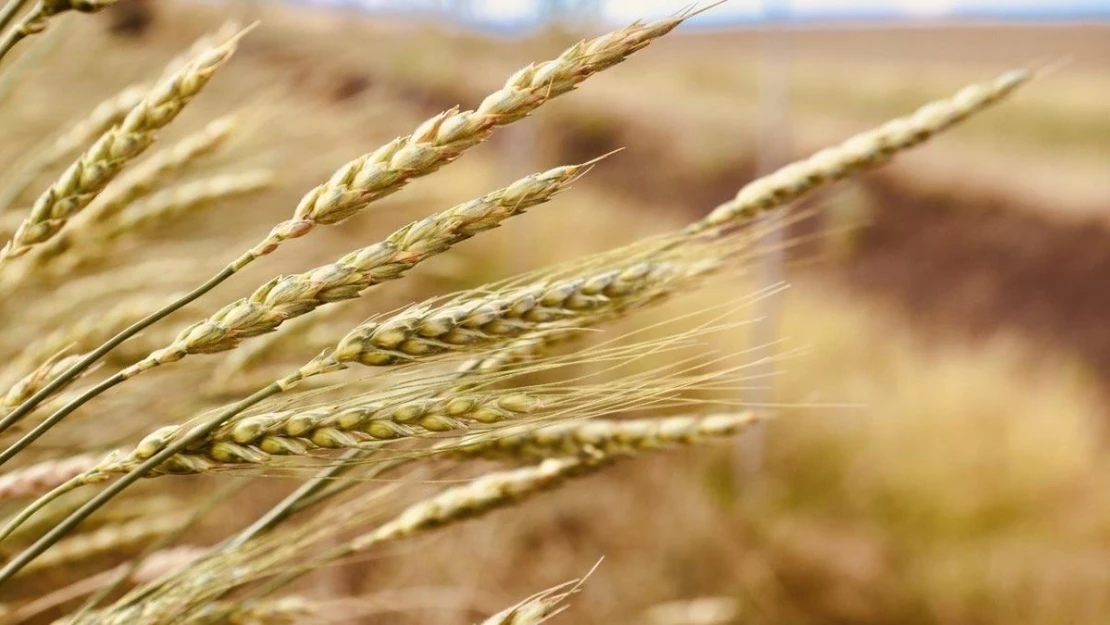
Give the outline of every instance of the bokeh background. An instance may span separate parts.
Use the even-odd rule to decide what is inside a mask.
[[[821,193],[798,207],[782,236],[788,250],[758,254],[749,273],[686,302],[693,308],[748,293],[782,277],[792,283],[734,349],[763,345],[791,357],[775,361],[749,401],[778,411],[776,423],[737,446],[645,457],[521,507],[405,546],[378,559],[318,575],[319,593],[361,596],[370,610],[350,623],[466,623],[603,562],[560,622],[584,624],[1097,624],[1110,622],[1110,462],[1106,450],[1110,353],[1110,4],[1104,1],[730,0],[614,68],[357,220],[298,242],[221,293],[228,299],[271,275],[327,261],[421,214],[467,199],[528,173],[623,148],[555,203],[438,259],[351,310],[351,319],[677,227],[727,199],[755,175],[1019,65],[1052,65],[1054,69],[1012,100],[871,175]],[[210,166],[274,167],[281,175],[273,190],[153,233],[129,257],[186,259],[206,273],[291,210],[300,195],[345,163],[451,105],[474,106],[519,66],[550,57],[575,40],[638,18],[658,17],[684,8],[671,1],[213,2],[125,0],[100,16],[66,16],[0,94],[5,127],[0,160],[7,161],[125,85],[154,75],[165,61],[229,17],[262,24],[171,133],[182,134],[223,113],[243,109],[247,133]],[[131,289],[145,293],[178,289],[188,281],[171,271]],[[213,524],[242,525],[255,510],[247,506],[218,515]],[[218,365],[207,360],[189,371],[202,386]],[[307,343],[283,356],[291,363],[319,349]],[[175,407],[150,396],[148,410],[172,416]],[[55,323],[56,305],[42,304],[43,324]],[[274,498],[289,485],[273,482]]]

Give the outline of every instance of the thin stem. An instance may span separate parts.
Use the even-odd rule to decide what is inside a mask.
[[[0,434],[5,431],[29,413],[39,404],[56,391],[79,375],[116,347],[138,333],[207,293],[234,274],[236,270],[229,265],[192,291],[166,306],[128,327],[91,352],[29,398],[4,418],[0,420]],[[58,412],[68,409],[67,414],[92,397],[87,397],[71,409],[69,403]],[[0,458],[0,466],[10,458],[6,454]]]
[[[129,378],[120,373],[117,373],[87,390],[79,396],[66,404],[6,449],[0,455],[0,466],[14,457],[20,452],[42,436],[51,428],[88,401]]]
[[[7,28],[18,13],[31,0],[9,0],[0,10],[0,30]]]
[[[0,41],[0,60],[10,52],[18,43],[31,34],[35,32],[29,28],[31,24],[38,20],[44,19],[45,17],[41,3],[37,3],[22,19],[4,34]],[[0,18],[6,18],[10,20],[12,16],[4,15],[0,15]]]
[[[6,564],[0,571],[0,585],[8,580],[117,495],[176,454],[183,451],[194,442],[210,434],[235,416],[266,399],[282,392],[289,385],[282,382],[275,382],[234,404],[216,416],[191,430],[186,434],[146,460],[68,516],[37,541]]]
[[[327,486],[335,483],[335,479],[358,465],[355,461],[369,456],[374,451],[361,449],[351,449],[346,452],[332,465],[320,471],[310,480],[306,482],[232,539],[223,545],[220,549],[234,549],[240,547],[258,535],[267,531],[290,516],[350,488],[355,482],[347,482],[329,491],[321,492]],[[373,474],[376,476],[403,464],[405,460],[395,460],[378,466]]]
[[[79,475],[56,487],[52,490],[25,507],[0,530],[0,541],[8,537],[20,526],[37,512],[63,495],[77,489],[84,484],[85,475]]]

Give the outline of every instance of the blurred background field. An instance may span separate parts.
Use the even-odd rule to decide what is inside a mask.
[[[767,432],[764,464],[755,476],[736,474],[734,447],[645,457],[517,509],[401,547],[411,558],[380,558],[317,576],[322,593],[362,595],[375,623],[467,623],[604,560],[561,623],[606,623],[1098,624],[1110,621],[1110,475],[1105,433],[1110,374],[1109,296],[1110,250],[1110,24],[1094,21],[1042,23],[949,22],[809,25],[780,29],[772,49],[788,49],[788,59],[767,65],[767,34],[754,27],[682,29],[462,159],[346,225],[298,242],[221,290],[223,302],[279,271],[302,270],[363,244],[411,219],[488,191],[531,171],[586,160],[624,146],[556,202],[428,265],[343,312],[348,320],[677,227],[732,195],[760,169],[760,133],[769,118],[786,125],[779,156],[800,157],[982,78],[1033,62],[1070,60],[1009,102],[863,180],[838,186],[795,209],[807,215],[789,228],[788,280],[777,322],[782,359],[768,381],[781,415]],[[519,66],[553,55],[597,25],[575,21],[521,37],[464,28],[446,17],[279,4],[210,4],[127,0],[99,17],[67,20],[0,81],[0,114],[6,126],[0,161],[11,162],[64,119],[73,119],[125,85],[153,76],[165,61],[228,17],[262,21],[233,62],[170,132],[174,137],[241,106],[247,131],[212,167],[273,167],[279,183],[261,196],[220,206],[155,233],[120,263],[140,257],[190,259],[151,282],[120,287],[151,294],[179,290],[258,236],[339,164],[409,131],[421,119],[452,106],[472,107]],[[663,618],[652,606],[710,596],[730,598],[736,608],[715,621]],[[770,66],[785,70],[786,112],[768,117],[760,98]],[[698,296],[706,307],[757,289],[755,270]],[[210,385],[219,360],[188,364],[198,385]],[[302,354],[286,353],[260,373],[280,370],[320,349],[306,343]],[[44,306],[34,316],[47,328],[74,313]],[[232,511],[211,523],[244,524],[251,514]],[[683,312],[672,307],[641,320],[647,324]],[[258,500],[271,500],[287,486],[277,480]],[[750,347],[750,337],[737,332],[735,351]],[[150,412],[175,410],[150,397]]]

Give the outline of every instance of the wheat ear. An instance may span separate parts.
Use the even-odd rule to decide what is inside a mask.
[[[102,460],[98,455],[85,454],[56,460],[49,460],[0,475],[0,501],[41,495],[94,468]]]
[[[172,186],[154,193],[126,208],[111,226],[108,236],[116,237],[147,228],[162,221],[169,220],[200,207],[212,205],[220,201],[261,191],[272,185],[276,177],[271,170],[257,169],[206,177]]]
[[[596,461],[562,458],[546,460],[535,466],[486,474],[462,486],[450,488],[439,494],[409,507],[392,520],[374,530],[354,539],[343,549],[347,554],[361,551],[381,543],[411,537],[433,528],[483,515],[490,511],[511,505],[540,492],[556,487],[568,478],[585,474],[601,465]]]
[[[357,327],[340,340],[335,349],[320,355],[288,379],[286,383],[320,373],[342,369],[352,363],[374,366],[390,366],[423,360],[449,353],[487,350],[542,329],[548,324],[597,316],[635,301],[651,298],[682,275],[681,268],[671,263],[658,263],[647,261],[612,270],[597,271],[584,276],[534,284],[488,295],[468,298],[439,307],[417,305],[383,321],[369,321]]]
[[[218,68],[228,61],[236,49],[241,33],[218,46],[207,50],[187,64],[176,74],[160,83],[118,124],[106,132],[62,174],[61,178],[36,200],[29,215],[20,226],[13,237],[0,252],[0,266],[55,236],[68,221],[84,209],[127,164],[150,146],[159,130],[168,124],[205,86]]]
[[[1026,70],[1015,70],[1002,75],[992,81],[968,86],[949,98],[929,103],[908,116],[892,120],[875,129],[855,136],[837,146],[819,151],[806,159],[792,163],[743,187],[735,198],[719,206],[703,219],[686,228],[687,234],[695,234],[745,219],[795,200],[821,186],[853,176],[886,163],[897,154],[914,147],[954,125],[1002,100],[1033,77],[1033,73]]]
[[[518,392],[491,392],[448,398],[418,398],[395,401],[365,401],[301,410],[288,410],[251,416],[227,424],[189,448],[188,452],[174,456],[149,475],[202,473],[249,464],[267,464],[274,456],[305,455],[314,450],[358,448],[367,443],[415,436],[424,432],[438,432],[465,429],[468,423],[492,424],[533,414],[544,405],[544,400],[535,395]],[[126,473],[163,449],[183,432],[182,426],[170,425],[158,429],[141,440],[130,453],[114,452],[84,474],[86,482],[100,481],[112,474]]]
[[[765,418],[761,414],[744,412],[701,416],[685,416],[650,419],[621,420],[591,419],[580,422],[567,422],[537,427],[533,425],[520,425],[464,437],[456,441],[446,441],[438,446],[447,456],[459,459],[484,458],[490,459],[531,460],[552,457],[597,454],[612,456],[698,443],[711,439],[733,436]]]

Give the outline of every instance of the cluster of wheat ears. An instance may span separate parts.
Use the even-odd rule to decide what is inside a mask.
[[[691,400],[689,391],[726,389],[740,375],[739,367],[686,361],[593,382],[570,367],[577,363],[608,363],[610,372],[642,356],[698,341],[709,328],[730,324],[728,306],[693,330],[676,330],[663,339],[611,341],[583,348],[581,337],[667,300],[682,298],[718,276],[731,277],[762,233],[757,218],[826,185],[869,170],[1004,98],[1032,76],[1019,70],[973,86],[756,180],[684,230],[375,316],[354,327],[338,328],[327,311],[368,294],[381,282],[399,279],[418,264],[553,199],[602,160],[554,167],[401,227],[387,237],[302,273],[280,276],[169,335],[149,329],[295,238],[308,237],[319,227],[334,227],[479,146],[497,132],[666,35],[698,11],[693,9],[659,21],[631,25],[575,44],[555,58],[521,68],[473,109],[452,108],[426,120],[412,131],[342,165],[252,246],[227,253],[228,264],[193,289],[170,299],[127,293],[123,285],[156,279],[165,264],[66,282],[77,270],[141,240],[142,232],[203,204],[260,190],[274,181],[269,171],[243,171],[177,182],[198,161],[217,151],[237,129],[236,118],[219,118],[170,147],[155,147],[157,137],[231,59],[248,31],[230,25],[200,40],[151,83],[127,87],[18,162],[4,166],[0,284],[8,297],[33,285],[50,284],[61,307],[81,311],[74,298],[113,302],[19,341],[19,348],[6,354],[0,409],[0,497],[6,517],[0,528],[0,585],[15,589],[36,575],[65,581],[41,596],[12,599],[1,606],[11,623],[62,614],[64,623],[296,623],[335,613],[329,600],[298,596],[296,582],[311,571],[522,501],[646,451],[729,438],[772,414],[740,409],[738,401]],[[142,384],[153,369],[173,368],[182,359],[231,352],[216,368],[224,378],[256,379],[251,369],[313,328],[335,332],[321,354],[235,398],[183,388],[177,425],[167,425],[152,396],[174,392],[172,382]],[[278,474],[300,479],[300,486],[244,529],[212,545],[180,541],[220,500]],[[0,55],[46,28],[57,13],[97,11],[114,0],[10,0],[0,15]],[[239,475],[191,513],[166,513],[150,490],[128,497],[152,481],[198,480],[215,473]],[[547,621],[581,585],[575,582],[544,591],[490,617],[483,623],[525,625]],[[495,466],[505,467],[448,485],[425,499],[403,503],[403,476]],[[136,547],[138,552],[125,564],[74,579],[62,574],[97,556]],[[144,432],[113,429],[115,411],[141,412]],[[65,167],[33,201],[20,202],[37,176]],[[47,445],[42,435],[72,429],[69,441]]]

